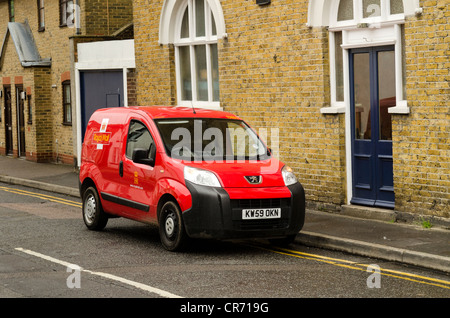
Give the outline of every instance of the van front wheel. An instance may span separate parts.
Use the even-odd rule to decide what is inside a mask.
[[[88,229],[93,230],[102,230],[106,225],[108,221],[108,218],[104,211],[103,211],[97,190],[93,186],[86,189],[83,195],[82,213],[84,222]]]
[[[171,201],[168,201],[162,206],[159,219],[159,231],[162,245],[166,250],[173,251],[181,250],[185,245],[187,238],[181,216],[181,212],[177,204]]]

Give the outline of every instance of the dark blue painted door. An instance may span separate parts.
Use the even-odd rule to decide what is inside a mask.
[[[103,108],[124,106],[123,93],[124,88],[123,81],[123,70],[113,70],[111,71],[84,71],[80,72],[80,96],[81,106],[82,140],[84,140],[84,134],[89,120],[92,114],[98,109]]]
[[[354,49],[350,51],[350,76],[351,110],[353,195],[350,203],[390,208],[394,208],[393,162],[392,157],[392,133],[391,116],[388,112],[388,108],[396,105],[395,78],[395,69],[394,46]]]

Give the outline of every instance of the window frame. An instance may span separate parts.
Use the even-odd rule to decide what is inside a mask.
[[[73,0],[59,0],[59,19],[60,27],[66,27],[68,26],[67,22],[68,16],[68,8],[70,3],[71,3],[73,4]],[[64,11],[62,10],[64,7]]]
[[[143,126],[147,131],[150,137],[151,141],[149,145],[148,151],[148,156],[152,155],[151,154],[150,149],[151,151],[151,146],[156,147],[155,140],[149,128],[145,123],[140,120],[133,118],[132,118],[128,124],[128,129],[125,146],[125,157],[130,160],[132,160],[134,150],[140,148],[135,148],[131,149],[130,147],[131,153],[129,156],[129,144],[130,134],[132,126],[133,123],[137,123]]]
[[[391,14],[390,10],[391,6],[390,4],[391,0],[380,0],[380,11],[378,16],[373,13],[367,17],[364,17],[364,13],[363,11],[364,7],[363,0],[352,0],[353,4],[353,19],[343,20],[339,21],[338,18],[339,7],[340,1],[335,1],[335,6],[334,10],[331,10],[332,16],[330,23],[331,28],[347,27],[351,27],[358,24],[361,26],[364,24],[375,24],[370,27],[379,27],[376,24],[383,23],[395,22],[399,20],[404,20],[405,15],[403,11],[403,13]],[[332,13],[335,11],[335,14]]]
[[[336,0],[333,4],[330,14],[329,38],[330,82],[330,106],[321,108],[321,113],[327,114],[344,113],[349,103],[348,72],[348,49],[360,47],[391,45],[395,45],[396,89],[396,106],[389,109],[389,113],[408,114],[409,110],[406,99],[406,94],[404,88],[405,83],[404,74],[405,63],[403,53],[404,50],[402,29],[405,22],[405,13],[390,15],[390,0],[380,0],[381,11],[380,16],[363,18],[362,6],[363,0],[353,0],[353,9],[354,15],[352,20],[339,21],[337,20],[340,1]],[[336,33],[342,32],[342,59],[341,63],[344,74],[344,99],[341,101],[337,100],[337,63],[335,54],[336,46]]]
[[[71,126],[73,121],[72,118],[72,101],[71,82],[70,80],[66,80],[61,83],[62,87],[62,97],[63,117],[63,125],[66,125]],[[66,89],[67,85],[69,88],[69,92],[70,96],[69,97],[68,102],[66,102],[67,100]],[[70,116],[70,120],[68,120],[68,115]],[[69,113],[68,111],[69,108]]]
[[[208,1],[204,0],[205,36],[196,36],[195,0],[185,0],[181,6],[176,17],[174,42],[175,54],[176,77],[177,93],[177,101],[180,106],[186,106],[190,107],[194,106],[204,108],[220,109],[220,88],[219,91],[219,100],[214,101],[214,88],[212,54],[212,45],[217,45],[217,64],[218,62],[218,46],[217,25],[213,10],[212,10]],[[207,77],[208,99],[207,101],[198,100],[197,91],[198,82],[196,78],[197,70],[195,51],[195,46],[205,46],[206,50],[206,63]],[[182,47],[189,47],[191,87],[191,100],[182,100],[182,91],[180,49]],[[185,38],[180,37],[184,14],[188,9],[189,27],[189,37]],[[215,28],[217,34],[213,34],[213,27],[212,23],[216,23]],[[219,87],[221,83],[217,79]]]
[[[15,5],[14,0],[9,0],[8,3],[8,10],[9,18],[9,22],[15,22]]]
[[[31,94],[27,94],[28,114],[28,119],[27,124],[32,125],[33,123],[32,105],[31,97],[32,98]]]

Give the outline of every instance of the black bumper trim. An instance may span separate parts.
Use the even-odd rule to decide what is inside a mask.
[[[230,239],[263,238],[284,237],[297,234],[303,227],[305,215],[305,196],[303,188],[299,182],[287,188],[291,191],[291,198],[283,199],[279,200],[282,213],[281,219],[257,220],[242,220],[242,212],[243,207],[239,205],[238,200],[231,200],[225,189],[201,186],[186,181],[186,185],[190,192],[192,197],[192,207],[183,212],[183,219],[187,233],[190,237],[201,238]]]

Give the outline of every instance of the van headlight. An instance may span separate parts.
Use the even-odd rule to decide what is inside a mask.
[[[185,180],[187,180],[195,184],[206,186],[217,187],[221,187],[221,185],[216,175],[210,171],[199,169],[198,169],[191,167],[185,166],[184,169],[184,176]]]
[[[288,166],[284,166],[281,171],[284,182],[286,186],[288,186],[294,184],[298,181],[294,173],[293,172],[292,168],[291,168]]]

